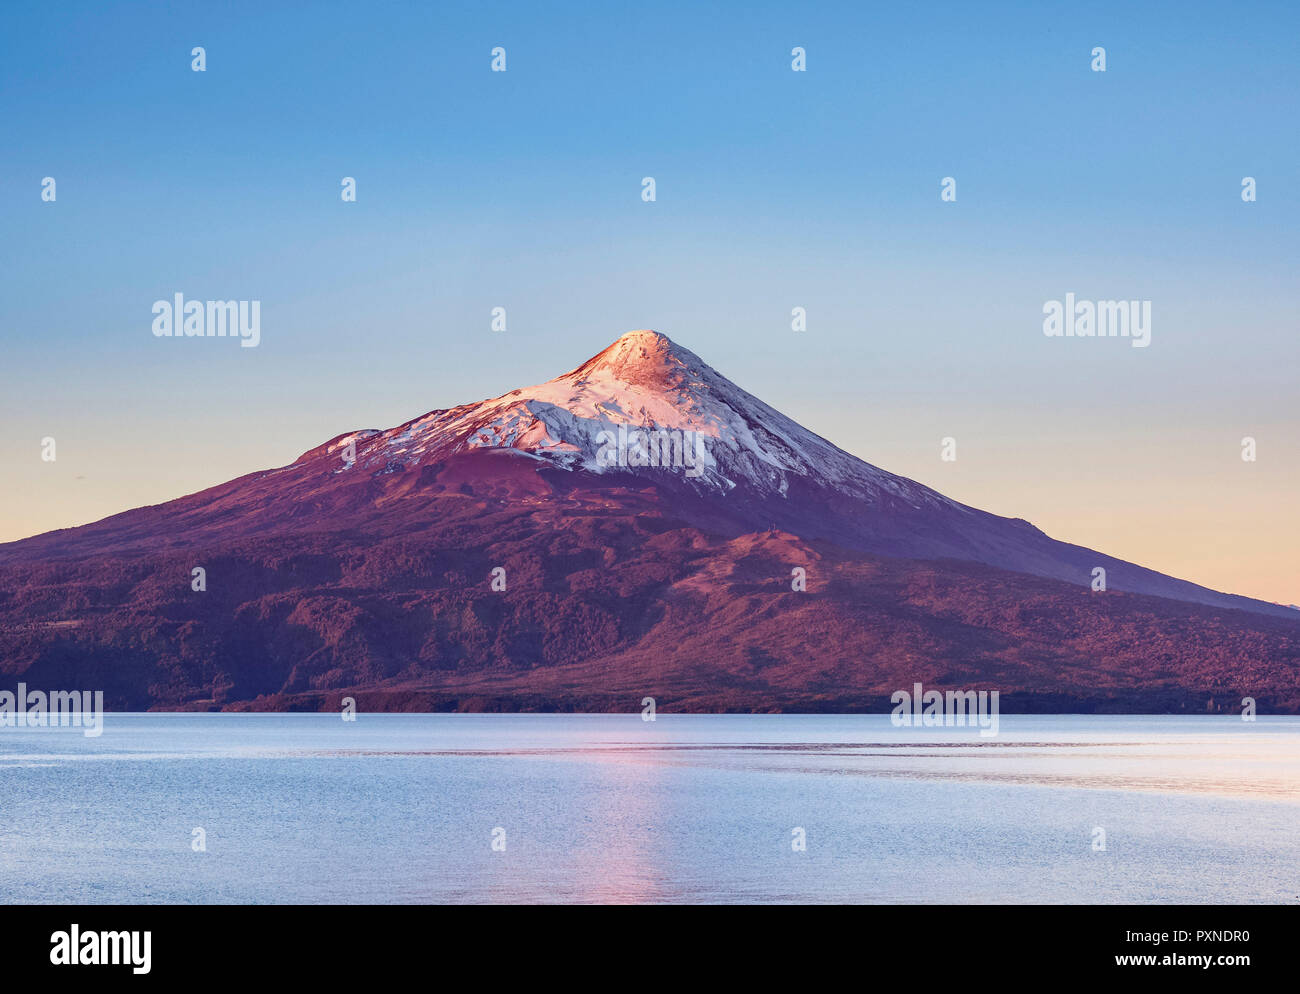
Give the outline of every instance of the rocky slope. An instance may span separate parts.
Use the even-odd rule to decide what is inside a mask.
[[[117,707],[322,707],[349,691],[374,708],[632,708],[647,694],[669,707],[703,710],[853,710],[879,705],[912,682],[998,689],[1032,709],[1218,710],[1251,695],[1273,709],[1300,709],[1300,615],[1290,609],[1208,590],[1047,536],[1028,523],[980,512],[853,457],[775,411],[660,334],[634,331],[568,374],[485,402],[437,411],[387,431],[361,430],[332,439],[285,467],[251,475],[175,501],[0,547],[0,674],[37,686],[102,686]],[[662,464],[673,433],[704,454],[695,466]],[[1091,569],[1107,568],[1109,591],[1090,591]],[[206,570],[207,590],[190,589],[195,566]],[[795,567],[807,572],[807,591],[790,589]],[[490,584],[498,566],[506,589]]]

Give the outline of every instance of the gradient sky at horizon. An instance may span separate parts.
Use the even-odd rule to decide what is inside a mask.
[[[1002,4],[996,12],[971,5],[714,5],[343,4],[269,11],[260,4],[5,4],[0,11],[0,418],[0,542],[90,521],[283,463],[347,429],[392,426],[426,411],[493,396],[564,373],[631,328],[659,329],[772,405],[865,460],[995,513],[1028,519],[1052,535],[1221,590],[1300,605],[1298,309],[1300,298],[1300,10],[1294,4]],[[153,338],[151,304],[174,295],[262,300],[262,345]],[[1041,306],[1070,292],[1086,299],[1151,299],[1153,344],[1044,338]],[[358,203],[340,202],[341,177],[357,177]],[[492,307],[508,308],[509,332],[489,331]],[[508,49],[508,73],[488,71],[495,45]],[[807,307],[808,332],[790,331],[791,307]],[[957,178],[957,203],[940,202],[941,177]],[[1241,177],[1257,178],[1258,203],[1241,202]],[[658,202],[641,202],[641,177],[656,177]],[[808,72],[789,71],[793,46],[807,49]],[[957,462],[939,461],[942,437],[957,438]],[[57,203],[40,201],[41,177],[57,179]],[[42,437],[57,438],[58,462],[40,461]],[[206,47],[207,72],[190,72],[193,46]],[[1239,458],[1245,435],[1258,439],[1258,462]],[[1096,45],[1107,48],[1107,72],[1088,68]]]

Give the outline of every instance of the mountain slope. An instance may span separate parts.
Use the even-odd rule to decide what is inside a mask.
[[[254,474],[166,503],[0,547],[0,683],[104,689],[109,708],[335,708],[344,695],[368,709],[630,710],[651,695],[667,710],[879,710],[903,687],[998,689],[1006,710],[1222,712],[1254,697],[1263,712],[1300,712],[1300,615],[1286,608],[1215,592],[1049,538],[1027,523],[981,512],[856,459],[770,408],[661,335],[636,331],[557,379],[477,404],[436,411],[388,431],[362,430],[334,438],[284,467]],[[694,465],[638,465],[657,431],[698,434],[708,458]],[[1087,584],[1096,565],[1108,569],[1109,590],[1095,593]],[[628,443],[611,465],[606,431]],[[205,570],[206,590],[191,589],[194,568]],[[806,590],[793,589],[796,569],[806,577]]]
[[[257,536],[339,526],[378,530],[401,529],[404,516],[425,514],[432,470],[454,457],[483,451],[524,461],[513,485],[537,491],[543,475],[556,471],[586,479],[593,486],[653,486],[683,521],[729,536],[772,527],[864,552],[904,558],[966,560],[1086,586],[1096,566],[1106,569],[1108,588],[1295,618],[1300,614],[1283,606],[1214,591],[1088,549],[1054,540],[1023,520],[1003,518],[953,501],[927,487],[867,464],[806,429],[734,384],[691,352],[652,330],[628,333],[575,369],[553,380],[482,402],[430,413],[386,431],[368,429],[335,437],[282,469],[259,473],[162,505],[132,511],[89,525],[0,546],[0,565],[32,558],[150,550],[242,535]],[[692,436],[703,455],[701,468],[610,465],[602,457],[602,443],[622,430],[630,442],[623,462],[643,461],[659,431]]]
[[[171,551],[0,567],[0,685],[103,688],[110,708],[336,709],[350,695],[366,710],[636,710],[648,695],[665,711],[853,711],[886,709],[890,693],[919,681],[931,688],[997,688],[1007,711],[1221,712],[1254,697],[1263,713],[1300,712],[1300,624],[1266,615],[1088,588],[953,560],[934,562],[879,557],[767,530],[727,538],[674,519],[652,491],[578,488],[570,475],[555,475],[555,489],[523,498],[515,460],[470,453],[441,465],[441,513],[386,536],[342,528],[227,540]],[[207,591],[190,590],[190,569],[199,563],[207,570]],[[805,570],[807,590],[792,590],[793,568]],[[504,569],[505,590],[491,589],[495,569]],[[477,494],[464,494],[461,482],[471,474]]]

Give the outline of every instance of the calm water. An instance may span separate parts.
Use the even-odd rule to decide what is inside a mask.
[[[108,715],[102,738],[85,738],[79,729],[0,729],[0,886],[6,902],[925,902],[1300,902],[1300,718],[1004,717],[997,739],[981,739],[975,729],[894,729],[887,716],[661,716],[651,724],[638,716],[361,715],[354,724],[333,715]],[[205,829],[207,852],[191,850],[194,828]],[[806,830],[807,851],[792,851],[794,827]],[[505,829],[506,851],[492,851],[493,830]],[[1097,826],[1105,830],[1105,852],[1092,849]]]

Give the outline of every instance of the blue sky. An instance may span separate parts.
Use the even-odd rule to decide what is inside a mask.
[[[0,333],[8,360],[0,372],[1,455],[15,482],[0,510],[0,541],[158,501],[291,459],[329,436],[504,392],[566,371],[631,327],[660,329],[766,400],[859,456],[998,513],[1029,518],[1053,534],[1227,590],[1300,602],[1292,505],[1300,453],[1296,405],[1300,119],[1300,12],[1291,4],[796,5],[593,4],[133,5],[7,3],[0,14]],[[177,293],[263,301],[263,345],[157,340],[149,334],[152,301]],[[1086,298],[1152,299],[1153,345],[1044,339],[1041,305],[1070,291]],[[1260,436],[1260,461],[1243,477],[1238,440]],[[60,440],[56,468],[32,458],[45,435]],[[958,463],[938,462],[939,437],[959,439]],[[509,332],[489,332],[491,307],[507,307]],[[809,332],[790,332],[791,307],[808,308]],[[1257,177],[1259,202],[1241,202],[1241,177]],[[357,177],[358,202],[340,202],[341,177]],[[941,177],[957,178],[957,203],[939,201]],[[508,72],[489,71],[491,48],[507,48]],[[57,178],[57,202],[40,201],[41,177]],[[656,177],[657,202],[640,201],[641,177]],[[793,46],[806,48],[808,72],[790,72]],[[206,48],[207,72],[189,71],[193,46]],[[1096,45],[1107,48],[1107,72],[1088,68]]]

